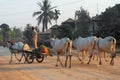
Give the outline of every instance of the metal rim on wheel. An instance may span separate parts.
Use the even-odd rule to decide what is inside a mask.
[[[34,59],[34,55],[30,54],[28,54],[26,60],[27,58],[27,61],[29,64],[33,63]]]
[[[41,53],[39,53],[36,57],[36,61],[40,63],[44,60],[44,55]]]

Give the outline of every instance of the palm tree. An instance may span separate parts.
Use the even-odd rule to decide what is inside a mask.
[[[55,21],[57,26],[57,19],[60,17],[57,15],[61,15],[60,14],[59,10],[55,9]]]
[[[38,20],[38,27],[39,25],[42,21],[42,26],[43,24],[42,28],[42,32],[44,32],[46,28],[47,30],[48,28],[48,23],[52,24],[51,21],[51,20],[55,18],[54,17],[55,13],[51,10],[55,8],[55,6],[53,7],[51,7],[51,2],[48,0],[43,0],[41,4],[41,2],[37,3],[39,5],[40,9],[41,10],[33,13],[33,17],[37,15],[38,15],[37,19],[35,20]]]

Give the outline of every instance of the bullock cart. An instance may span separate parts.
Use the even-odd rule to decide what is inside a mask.
[[[36,61],[40,63],[43,62],[44,58],[44,56],[45,54],[38,50],[24,50],[26,51],[22,51],[27,54],[26,59],[26,60],[29,64],[33,63],[34,59],[36,59]]]
[[[11,58],[9,63],[13,62],[12,61],[12,55],[14,54],[16,59],[17,59],[20,63],[23,57],[25,58],[25,63],[27,61],[29,63],[33,63],[34,59],[36,59],[36,61],[40,63],[44,60],[44,56],[48,55],[49,52],[46,46],[46,49],[45,47],[43,48],[44,47],[32,50],[28,44],[24,44],[23,42],[18,42],[12,43],[11,41],[7,41],[4,45],[4,47],[8,47],[11,53]],[[22,54],[21,58],[19,59],[17,56],[17,54]]]

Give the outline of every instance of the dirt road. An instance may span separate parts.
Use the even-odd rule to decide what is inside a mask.
[[[103,59],[103,64],[101,66],[97,65],[98,63],[98,61],[92,61],[90,65],[86,64],[87,61],[86,60],[84,64],[80,64],[77,58],[73,56],[72,59],[72,68],[64,68],[59,65],[58,67],[55,67],[56,61],[56,56],[50,57],[51,56],[46,57],[44,61],[42,63],[38,63],[35,61],[31,64],[23,63],[19,63],[14,59],[12,64],[9,64],[10,54],[8,50],[4,48],[0,47],[0,80],[120,80],[120,56],[117,56],[115,60],[115,65],[110,67],[109,62],[105,62]],[[62,57],[63,62],[64,61],[64,57]]]

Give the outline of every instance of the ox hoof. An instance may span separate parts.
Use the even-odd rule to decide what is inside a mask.
[[[89,64],[90,64],[90,62],[86,63]]]
[[[84,64],[84,62],[81,62],[81,64]]]
[[[112,63],[111,65],[113,66],[115,64]]]
[[[58,65],[55,66],[58,67]]]
[[[71,68],[71,66],[67,67],[70,68]]]
[[[112,62],[109,64],[113,66],[115,64]]]
[[[65,64],[65,69],[67,67]]]
[[[22,60],[19,60],[19,64],[21,61]]]
[[[12,61],[9,61],[10,65]]]
[[[99,65],[102,65],[101,61],[100,63],[99,61]]]

